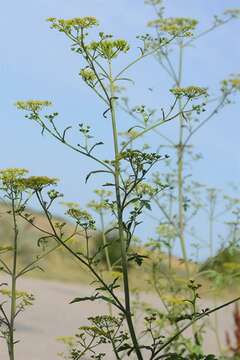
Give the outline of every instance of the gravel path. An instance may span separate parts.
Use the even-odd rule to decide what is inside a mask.
[[[84,303],[68,305],[70,301],[77,296],[84,296],[91,294],[91,290],[88,286],[80,285],[72,285],[54,282],[31,279],[21,279],[19,282],[19,289],[31,292],[35,295],[36,299],[34,306],[29,308],[18,318],[17,327],[17,334],[20,341],[16,346],[16,360],[57,360],[61,358],[56,354],[64,349],[61,344],[56,341],[56,337],[73,335],[80,325],[86,324],[86,318],[91,315],[106,313],[107,309],[106,305],[100,302],[96,303],[82,302]],[[225,331],[233,328],[232,317],[232,306],[227,309],[219,311],[219,320],[222,344],[225,345]],[[217,351],[215,339],[213,333],[209,330],[206,336],[205,346],[207,351],[213,353]],[[0,342],[0,360],[8,360],[5,343]],[[153,301],[157,299],[150,299],[148,295],[143,295],[142,299]],[[204,303],[204,307],[210,307],[211,303]],[[112,359],[108,355],[107,360]]]

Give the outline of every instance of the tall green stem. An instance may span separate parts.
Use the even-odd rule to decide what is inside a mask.
[[[13,249],[13,261],[12,265],[11,282],[11,298],[10,319],[10,324],[9,333],[8,346],[9,358],[10,360],[14,360],[15,356],[14,345],[15,347],[14,335],[15,327],[16,305],[16,291],[17,269],[17,265],[18,243],[18,228],[16,219],[15,206],[15,200],[12,198],[11,204],[13,217],[13,228],[14,232]]]
[[[109,61],[109,67],[110,77],[109,75],[110,83],[110,91],[111,95],[110,100],[110,108],[112,124],[113,140],[114,144],[115,166],[115,189],[117,205],[118,227],[119,235],[119,239],[121,247],[121,257],[123,277],[124,291],[125,303],[126,315],[126,319],[131,337],[136,355],[139,360],[143,360],[143,358],[140,350],[135,331],[132,320],[131,306],[130,299],[129,281],[128,276],[128,268],[126,246],[124,235],[124,231],[122,213],[121,199],[120,186],[120,166],[119,157],[118,138],[118,134],[116,120],[116,108],[114,92],[114,81],[112,75],[111,67],[111,63]]]
[[[105,255],[106,260],[107,268],[108,271],[112,271],[112,267],[110,258],[109,254],[109,250],[107,246],[107,242],[105,233],[105,229],[103,213],[104,212],[100,211],[100,216],[101,230],[101,234],[104,247]]]
[[[102,240],[104,247],[105,257],[106,259],[107,271],[110,272],[112,271],[112,267],[109,254],[109,250],[107,244],[107,242],[105,234],[105,229],[103,213],[104,212],[100,211],[100,215],[101,231]],[[109,310],[109,314],[112,316],[113,315],[113,311],[112,306],[109,302],[108,306]]]
[[[184,151],[183,136],[183,132],[184,120],[182,114],[181,115],[182,109],[182,102],[180,98],[179,101],[179,142],[177,146],[177,166],[178,188],[178,206],[179,228],[179,234],[180,244],[186,272],[188,278],[190,274],[188,262],[186,246],[184,233],[185,223],[184,225],[185,220],[184,211],[183,177]],[[178,81],[177,86],[181,86],[182,79],[183,63],[183,45],[181,42],[179,45],[179,64]]]

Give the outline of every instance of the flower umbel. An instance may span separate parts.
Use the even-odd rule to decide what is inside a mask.
[[[176,97],[184,96],[189,98],[189,99],[201,97],[199,96],[206,96],[207,94],[207,89],[205,88],[194,86],[191,86],[187,87],[181,88],[183,87],[177,87],[170,90]]]
[[[177,36],[192,36],[192,32],[196,27],[198,23],[198,21],[194,19],[188,18],[159,18],[148,23],[148,26],[157,28],[160,31],[169,33],[170,35]]]
[[[240,9],[238,8],[234,8],[236,9],[226,9],[224,13],[226,15],[228,15],[233,18],[239,18],[240,16]]]
[[[235,74],[237,75],[232,74],[229,79],[226,79],[222,81],[222,90],[223,92],[240,91],[240,74]]]
[[[109,60],[117,57],[120,52],[125,53],[130,49],[130,47],[127,41],[123,39],[119,39],[111,40],[102,39],[99,41],[95,41],[89,44],[88,49],[93,51],[97,53],[104,58],[109,59]]]
[[[45,100],[30,100],[26,101],[17,101],[16,104],[15,104],[18,109],[28,111],[34,112],[38,112],[42,110],[43,108],[51,106],[53,104],[49,101]]]
[[[90,28],[94,26],[98,26],[100,24],[99,23],[95,17],[89,16],[85,16],[87,17],[79,17],[68,19],[59,19],[52,17],[48,18],[47,21],[51,23],[51,27],[60,31],[67,31],[76,30],[80,28],[83,29]]]
[[[26,188],[31,189],[36,191],[40,191],[44,188],[51,185],[56,185],[58,181],[58,179],[54,178],[50,178],[46,176],[32,176],[27,178],[21,179],[21,182]]]
[[[19,191],[24,189],[24,187],[22,183],[22,177],[28,173],[28,170],[21,168],[9,168],[1,170],[0,171],[0,178],[2,185],[4,189],[11,189],[16,191],[18,190]]]
[[[82,210],[78,208],[69,208],[67,212],[67,214],[75,220],[78,225],[85,229],[95,229],[95,222],[91,215],[85,210]]]
[[[109,198],[112,194],[112,192],[110,191],[99,189],[94,191],[100,198],[100,200],[98,201],[92,200],[88,205],[88,207],[99,213],[103,212],[105,210],[109,209],[109,205],[108,200]]]
[[[79,74],[85,82],[92,82],[96,80],[96,76],[94,72],[92,72],[94,71],[88,68],[84,68],[86,69],[82,69]]]
[[[147,183],[145,182],[141,182],[143,183],[138,184],[136,188],[136,191],[138,194],[147,195],[151,197],[155,195],[158,191],[158,189],[153,187]]]
[[[162,3],[162,0],[145,0],[146,5],[147,4],[154,5],[158,5]]]

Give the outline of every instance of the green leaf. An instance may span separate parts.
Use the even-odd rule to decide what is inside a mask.
[[[94,170],[96,171],[92,171],[89,173],[88,174],[85,179],[85,183],[87,183],[87,182],[92,175],[100,173],[112,173],[110,171],[104,170]]]
[[[99,295],[98,293],[92,296],[86,297],[78,297],[72,300],[70,303],[70,304],[86,301],[94,301],[98,299],[99,299]]]

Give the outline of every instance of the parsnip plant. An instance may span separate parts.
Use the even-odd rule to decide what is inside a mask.
[[[44,109],[52,104],[47,101],[32,100],[17,102],[17,107],[27,112],[26,117],[40,125],[43,134],[48,134],[80,155],[94,161],[99,167],[86,175],[86,181],[97,175],[104,179],[103,188],[113,191],[113,197],[108,194],[103,206],[111,211],[114,226],[108,232],[117,231],[121,252],[120,261],[122,275],[106,278],[98,266],[98,252],[105,252],[106,257],[109,244],[105,242],[93,254],[90,249],[92,232],[95,228],[95,221],[89,213],[76,206],[70,206],[67,213],[75,224],[84,234],[85,244],[84,249],[75,250],[61,231],[62,227],[54,223],[51,211],[52,199],[48,199],[40,189],[35,189],[35,194],[49,224],[50,230],[48,236],[68,251],[82,265],[86,267],[93,276],[95,288],[92,295],[73,299],[71,303],[79,303],[83,301],[103,301],[114,308],[114,315],[101,315],[89,318],[90,325],[81,328],[74,341],[69,342],[70,347],[68,357],[74,360],[84,358],[102,359],[107,356],[104,348],[106,344],[111,347],[111,354],[117,359],[128,357],[153,360],[162,359],[214,359],[214,356],[210,356],[180,352],[175,343],[184,330],[217,309],[197,311],[196,306],[198,285],[192,281],[188,284],[193,296],[186,300],[190,306],[183,309],[179,321],[183,321],[174,334],[168,337],[168,329],[160,325],[158,316],[153,313],[145,318],[144,330],[137,331],[133,323],[133,312],[129,282],[128,263],[135,261],[140,266],[147,256],[137,253],[131,254],[131,245],[136,228],[141,225],[143,210],[150,209],[152,196],[160,195],[166,188],[168,184],[157,182],[151,194],[147,191],[149,177],[153,168],[161,167],[161,163],[169,156],[136,148],[134,144],[135,140],[164,124],[180,117],[182,123],[191,116],[203,111],[205,107],[207,92],[205,88],[194,86],[183,87],[179,84],[170,90],[173,105],[162,111],[162,118],[154,121],[151,112],[147,112],[143,106],[140,110],[144,121],[138,133],[128,141],[120,144],[118,130],[119,114],[116,110],[119,84],[126,81],[130,68],[146,57],[168,48],[169,44],[176,40],[182,42],[192,36],[192,32],[196,25],[195,21],[181,21],[176,24],[166,22],[163,28],[164,34],[153,39],[149,35],[141,37],[140,55],[129,62],[120,70],[115,71],[115,60],[121,56],[127,57],[130,47],[126,40],[117,38],[99,31],[95,41],[90,40],[89,31],[98,25],[98,21],[93,17],[66,19],[49,18],[52,28],[64,34],[71,41],[71,49],[79,55],[82,62],[81,76],[86,85],[92,89],[96,96],[105,106],[103,120],[108,122],[109,135],[112,139],[113,158],[103,159],[98,155],[98,147],[103,146],[103,142],[94,140],[90,127],[82,123],[78,125],[80,139],[77,144],[71,142],[69,135],[72,125],[62,129],[57,125],[58,112],[44,113]],[[140,126],[137,122],[125,131],[129,133]],[[114,264],[107,263],[110,270],[114,270]],[[102,227],[103,236],[107,235]]]
[[[187,253],[186,246],[186,238],[192,235],[191,231],[192,221],[201,207],[198,200],[200,195],[201,185],[198,181],[189,181],[191,168],[194,161],[201,158],[201,154],[195,153],[193,139],[195,134],[205,126],[212,119],[217,116],[224,107],[232,102],[234,95],[240,91],[240,79],[238,74],[231,75],[230,78],[222,81],[218,95],[210,96],[211,89],[208,89],[209,96],[205,98],[201,104],[197,104],[194,112],[190,112],[186,114],[182,114],[181,110],[184,105],[183,100],[186,95],[187,89],[184,84],[185,66],[185,52],[196,43],[198,39],[234,20],[238,19],[240,15],[240,9],[229,9],[225,11],[223,15],[214,17],[213,24],[201,32],[197,32],[198,20],[189,18],[168,18],[164,17],[164,4],[162,0],[147,0],[146,3],[152,6],[155,15],[155,19],[148,22],[148,27],[152,28],[155,32],[156,39],[149,38],[147,42],[148,49],[157,49],[153,55],[155,59],[159,64],[160,70],[166,72],[169,77],[170,82],[173,82],[175,88],[176,104],[179,110],[178,121],[173,122],[178,129],[178,135],[174,139],[167,136],[164,131],[160,132],[154,129],[161,140],[158,147],[159,151],[163,151],[164,148],[173,150],[173,154],[176,155],[176,164],[174,155],[172,160],[167,159],[166,166],[167,170],[158,174],[156,173],[153,179],[153,183],[158,183],[161,181],[169,184],[169,191],[164,194],[166,200],[162,202],[162,198],[154,197],[154,201],[159,211],[159,223],[163,223],[168,224],[174,234],[174,239],[178,238],[187,274],[189,274],[188,261],[190,258]],[[144,124],[147,113],[145,107],[131,107],[128,98],[123,98],[122,108],[140,123]],[[158,49],[158,41],[167,32],[174,34],[184,29],[188,31],[188,37],[177,37],[170,43],[165,46]],[[153,114],[152,118],[156,118],[157,111],[154,109],[147,111]],[[132,134],[130,141],[134,140],[136,134]],[[165,115],[164,109],[159,109]]]
[[[178,130],[178,136],[171,137],[162,130],[154,129],[154,132],[160,137],[158,151],[169,151],[173,155],[171,159],[165,159],[166,170],[155,173],[152,180],[153,188],[156,184],[163,183],[170,184],[167,190],[160,194],[153,195],[154,210],[154,215],[148,214],[158,222],[156,237],[150,239],[148,245],[151,250],[156,249],[166,252],[168,256],[168,268],[162,263],[160,253],[152,263],[152,270],[151,282],[165,307],[165,316],[167,321],[173,305],[177,299],[181,303],[182,295],[185,291],[182,285],[182,278],[172,265],[174,249],[177,243],[180,247],[187,278],[199,277],[202,272],[198,270],[196,265],[191,266],[191,261],[193,257],[199,262],[199,253],[203,247],[208,248],[210,257],[214,256],[214,236],[213,232],[214,224],[221,216],[234,210],[238,204],[238,200],[230,201],[223,199],[221,209],[216,210],[214,192],[208,189],[209,203],[204,200],[206,186],[195,180],[191,180],[191,171],[195,161],[201,159],[201,155],[195,153],[193,139],[196,134],[227,105],[231,103],[234,95],[240,91],[239,75],[237,74],[221,82],[219,94],[205,98],[201,107],[196,106],[196,112],[189,113],[185,116],[180,112],[178,119],[173,123]],[[198,20],[189,18],[165,18],[164,13],[164,2],[160,0],[149,0],[145,2],[152,6],[156,18],[148,22],[148,26],[154,30],[158,40],[166,31],[173,34],[181,29],[189,27],[192,34],[188,37],[178,37],[165,47],[158,50],[153,54],[160,66],[160,71],[166,72],[170,81],[175,86],[177,106],[181,110],[183,101],[186,68],[185,61],[186,52],[202,37],[235,19],[239,18],[240,13],[239,9],[228,9],[220,16],[215,16],[212,25],[201,32],[197,32]],[[124,110],[142,125],[148,112],[155,119],[158,113],[156,109],[148,110],[143,106],[131,107],[129,99],[123,97],[119,105]],[[202,238],[201,233],[196,227],[197,221],[202,224],[198,217],[203,212],[207,213],[208,220],[208,240]],[[195,340],[195,345],[201,345],[200,338],[201,326],[198,333],[197,328],[193,329]],[[188,243],[191,238],[195,254],[188,255],[186,243]],[[217,326],[217,314],[215,314],[215,331],[217,335],[217,341],[221,351]],[[148,45],[151,49],[157,46],[159,40],[148,41]],[[136,132],[128,133],[129,141],[134,141]],[[212,268],[211,276],[220,279],[223,275],[215,273]],[[201,350],[201,346],[195,346],[197,351]],[[230,276],[238,276],[238,272]],[[159,109],[163,114],[165,109]],[[212,89],[208,89],[209,94]]]
[[[12,224],[12,234],[5,240],[0,249],[0,256],[1,270],[6,276],[5,281],[1,283],[0,292],[0,330],[1,338],[5,339],[7,346],[10,360],[15,360],[15,345],[20,341],[15,333],[15,325],[18,315],[24,311],[29,306],[33,304],[34,300],[33,294],[18,289],[18,280],[24,275],[32,271],[41,269],[39,262],[60,245],[55,245],[46,251],[41,249],[41,245],[46,237],[39,237],[37,241],[35,254],[32,254],[32,258],[28,264],[23,265],[18,261],[22,254],[23,238],[19,224],[23,217],[33,225],[34,219],[26,210],[27,207],[36,190],[41,191],[46,187],[56,183],[56,179],[52,179],[45,177],[30,177],[26,179],[27,170],[18,168],[6,169],[0,171],[0,182],[1,198],[6,207],[0,216],[8,216]],[[58,196],[58,193],[49,191],[49,197],[53,199]]]

